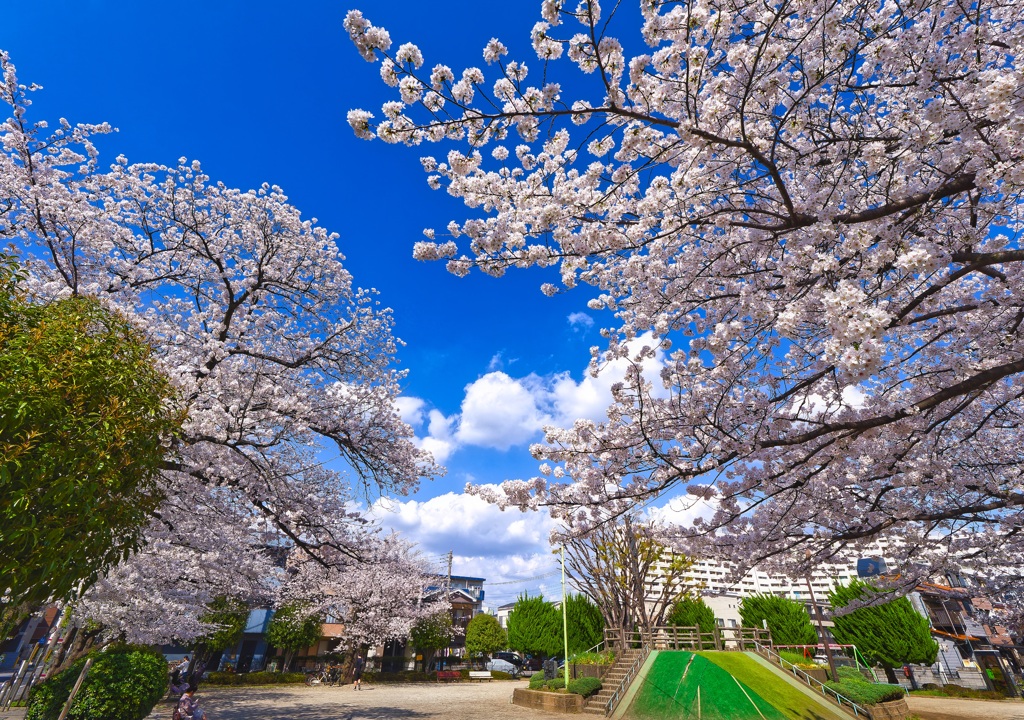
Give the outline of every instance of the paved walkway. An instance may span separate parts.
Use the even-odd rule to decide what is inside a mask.
[[[416,720],[548,720],[565,716],[523,708],[510,703],[513,688],[527,686],[524,680],[441,684],[434,683],[364,686],[362,691],[354,691],[351,686],[331,687],[282,686],[250,688],[220,688],[202,687],[197,695],[210,720],[398,720],[404,718]],[[161,702],[147,720],[170,720],[174,705]],[[0,720],[7,720],[1,713]]]
[[[1024,702],[1014,700],[998,701],[976,700],[957,698],[945,698],[908,695],[907,700],[910,711],[925,720],[1024,720]]]

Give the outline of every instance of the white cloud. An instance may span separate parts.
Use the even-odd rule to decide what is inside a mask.
[[[526,443],[536,435],[548,419],[538,406],[538,391],[530,383],[514,379],[502,372],[491,372],[466,387],[466,394],[461,407],[461,420],[456,436],[461,443],[506,450],[515,445]]]
[[[415,428],[420,426],[424,419],[424,413],[425,401],[419,398],[406,396],[401,396],[395,400],[395,404],[402,420],[411,426]]]
[[[425,403],[417,398],[400,398],[397,405],[404,419],[418,429],[428,420],[427,434],[417,439],[418,446],[430,451],[437,462],[442,463],[461,446],[487,447],[503,451],[538,440],[545,425],[569,427],[579,418],[602,421],[612,400],[611,387],[624,379],[629,363],[626,359],[616,359],[603,365],[596,377],[587,372],[578,383],[568,372],[542,377],[532,374],[517,379],[502,371],[491,371],[466,386],[459,413],[447,416],[435,409],[425,412]],[[664,394],[659,377],[665,354],[659,347],[653,356],[642,361],[643,373],[657,394]],[[643,346],[658,347],[652,335],[644,334],[629,344],[631,351],[636,352]],[[491,366],[502,363],[502,353],[497,353],[491,360]]]
[[[582,312],[572,312],[567,318],[569,324],[577,331],[590,329],[594,325],[594,321],[592,317],[586,313]]]
[[[442,558],[449,550],[454,553],[453,573],[486,578],[492,582],[516,581],[545,574],[557,568],[557,563],[551,554],[548,537],[555,522],[545,513],[502,510],[478,497],[450,492],[428,500],[408,500],[380,499],[372,506],[371,513],[387,528],[398,531],[407,539],[415,542],[426,557],[433,559]],[[537,589],[538,582],[528,581],[521,588],[515,583],[506,587],[513,595],[521,589]]]

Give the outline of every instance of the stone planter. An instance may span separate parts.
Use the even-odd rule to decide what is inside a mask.
[[[516,688],[513,693],[512,703],[524,707],[559,713],[580,713],[584,705],[584,700],[582,696],[575,694],[538,691],[521,688]]]
[[[827,670],[823,668],[806,668],[800,667],[799,669],[806,673],[810,677],[822,683],[826,683],[829,679]]]
[[[865,706],[871,714],[873,720],[903,720],[910,715],[910,711],[905,699],[901,698],[902,699],[869,705]]]
[[[602,679],[612,665],[573,664],[571,664],[571,671],[570,678],[575,679],[583,677],[592,677]]]

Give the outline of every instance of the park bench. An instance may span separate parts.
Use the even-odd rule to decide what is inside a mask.
[[[461,680],[461,672],[457,670],[439,670],[436,674],[438,682],[447,681],[457,681]]]
[[[469,670],[469,680],[487,680],[489,681],[493,679],[491,672],[486,670],[482,671],[477,671]]]

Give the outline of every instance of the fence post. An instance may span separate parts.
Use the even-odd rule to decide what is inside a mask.
[[[63,709],[57,720],[65,720],[68,714],[72,704],[87,674],[93,663],[94,658],[88,658],[65,704]]]

